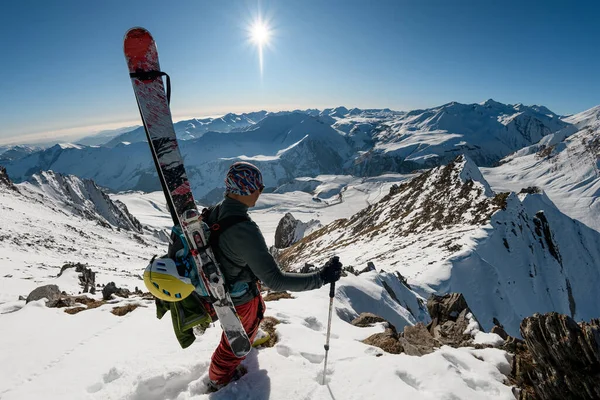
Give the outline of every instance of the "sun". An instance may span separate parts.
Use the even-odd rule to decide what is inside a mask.
[[[251,40],[260,46],[267,44],[270,36],[270,31],[267,25],[262,22],[261,20],[257,21],[251,26],[250,33]]]
[[[258,55],[260,72],[262,78],[263,70],[263,49],[271,46],[270,40],[273,32],[268,23],[263,18],[259,17],[252,22],[248,25],[247,29],[249,42],[253,43],[256,46]]]

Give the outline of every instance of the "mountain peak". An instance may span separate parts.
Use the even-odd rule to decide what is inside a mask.
[[[6,171],[6,168],[0,166],[0,186],[3,186],[16,191],[17,189],[16,187],[10,179]]]

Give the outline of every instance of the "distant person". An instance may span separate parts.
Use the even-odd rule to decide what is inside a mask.
[[[340,279],[342,266],[337,257],[333,257],[317,272],[306,274],[282,272],[270,253],[259,227],[248,217],[248,209],[255,205],[264,188],[262,174],[255,165],[245,162],[237,162],[230,166],[225,181],[226,189],[224,198],[213,211],[205,222],[211,225],[227,217],[234,216],[246,217],[245,221],[237,223],[222,233],[219,238],[218,245],[213,249],[230,289],[230,293],[238,314],[251,342],[254,340],[265,311],[265,305],[259,290],[258,280],[273,290],[305,291],[319,288],[324,285]],[[231,350],[224,333],[219,345],[213,354],[209,370],[209,390],[214,391],[219,390],[230,382],[239,379],[243,373],[238,367],[244,358],[237,358]]]

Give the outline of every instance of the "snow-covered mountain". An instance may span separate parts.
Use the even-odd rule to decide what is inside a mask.
[[[134,130],[140,127],[137,125],[135,126],[126,127],[115,129],[109,130],[105,130],[92,135],[87,136],[81,139],[77,140],[78,144],[89,146],[96,146],[103,145],[109,141],[113,138],[120,135]]]
[[[17,146],[7,146],[0,149],[0,165],[3,165],[9,162],[17,160],[22,158],[35,152],[40,151],[40,148],[30,146],[21,145]]]
[[[438,166],[449,162],[459,154],[466,154],[479,165],[491,166],[505,156],[523,147],[536,143],[544,136],[564,128],[568,125],[551,112],[547,114],[539,112],[540,106],[507,105],[490,100],[480,104],[462,104],[454,102],[426,110],[416,110],[382,121],[373,118],[351,117],[338,120],[337,124],[345,130],[357,149],[363,151],[355,160],[355,173],[370,174],[387,170],[405,172],[419,168]]]
[[[431,170],[405,183],[392,187],[388,195],[349,218],[336,221],[315,232],[282,253],[282,260],[289,269],[300,269],[308,258],[316,254],[321,262],[335,254],[342,256],[351,265],[364,265],[370,260],[385,271],[397,271],[406,276],[412,287],[425,297],[432,293],[461,292],[485,329],[492,328],[494,317],[502,323],[510,334],[517,335],[521,319],[536,312],[558,311],[582,320],[598,317],[599,292],[595,289],[600,283],[600,233],[564,215],[543,192],[530,190],[519,193],[494,193],[473,161],[466,157],[462,157],[447,165]]]
[[[584,112],[565,118],[564,121],[570,124],[567,128],[547,136],[535,144],[520,150],[502,160],[502,164],[495,168],[484,168],[483,173],[496,190],[517,190],[521,187],[534,186],[542,188],[559,208],[568,215],[599,231],[600,231],[600,203],[598,199],[600,191],[600,105]]]
[[[32,193],[38,193],[38,200],[48,203],[53,202],[57,206],[63,209],[68,209],[73,213],[87,219],[95,221],[99,224],[106,227],[114,226],[118,228],[142,233],[142,225],[135,217],[130,214],[125,204],[119,201],[114,201],[100,188],[92,180],[86,179],[82,180],[72,175],[67,176],[49,171],[44,171],[32,176],[28,182],[23,183],[19,187],[30,189]]]
[[[211,131],[216,132],[229,132],[235,130],[246,128],[259,122],[268,114],[266,111],[258,111],[258,112],[238,114],[229,113],[223,116],[198,119],[185,120],[174,123],[174,129],[179,140],[188,140],[200,138],[206,133]],[[113,147],[125,142],[126,143],[146,142],[146,138],[143,126],[138,128],[125,132],[105,143],[104,146]]]
[[[247,160],[259,165],[263,170],[269,190],[300,177],[312,177],[324,174],[348,174],[358,176],[376,176],[386,173],[406,173],[449,162],[459,154],[465,153],[481,166],[493,165],[502,158],[553,133],[576,129],[568,120],[562,120],[543,106],[506,105],[489,100],[481,104],[451,103],[435,108],[404,113],[387,110],[364,110],[339,107],[333,109],[270,113],[232,114],[217,119],[181,121],[175,125],[180,140],[180,148],[185,158],[188,175],[197,198],[213,201],[221,196],[223,175],[229,165],[236,160]],[[130,190],[154,191],[160,188],[143,133],[143,127],[116,138],[105,146],[97,147],[59,145],[6,164],[7,169],[16,181],[27,180],[33,173],[51,169],[58,172],[91,179],[113,191]]]

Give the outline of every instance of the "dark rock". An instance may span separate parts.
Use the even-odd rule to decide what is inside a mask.
[[[54,301],[60,298],[61,293],[57,285],[51,284],[49,285],[42,286],[35,289],[27,296],[26,301],[28,303],[32,301],[36,301],[45,298],[49,301],[47,303]]]
[[[0,166],[0,186],[3,186],[9,188],[9,189],[15,191],[19,192],[18,191],[17,187],[16,187],[9,177],[6,171],[6,167]]]
[[[352,275],[358,276],[361,272],[356,271],[356,270],[353,266],[349,265],[351,266],[346,266],[342,268],[343,274],[343,276],[347,276],[347,274],[354,274]]]
[[[118,288],[114,282],[110,282],[104,287],[102,291],[103,299],[106,300],[110,300],[113,294],[120,297],[127,298],[131,295],[131,292],[127,289]]]
[[[464,334],[470,322],[466,315],[471,314],[471,318],[475,318],[469,308],[463,295],[458,293],[451,293],[443,296],[432,295],[427,302],[427,307],[432,321],[427,327],[428,330],[436,340],[443,344],[455,347],[461,347],[470,345],[472,338],[470,334]]]
[[[404,329],[403,335],[400,339],[406,354],[416,356],[421,356],[433,352],[436,347],[440,347],[440,343],[436,341],[427,329],[422,323],[419,323],[414,326],[406,326]]]
[[[353,325],[359,327],[369,327],[376,323],[383,322],[387,322],[385,319],[381,317],[371,313],[362,313],[350,323]]]
[[[26,301],[26,298],[24,296],[20,295],[18,298],[19,301]]]
[[[295,243],[296,229],[300,221],[294,218],[291,213],[286,213],[283,218],[279,222],[275,234],[275,242],[274,244],[276,248],[285,248],[290,246]]]
[[[367,267],[366,267],[357,274],[359,275],[363,273],[376,270],[376,269],[373,262],[368,262]]]
[[[80,263],[67,263],[61,267],[58,277],[60,277],[64,272],[66,270],[70,268],[75,268],[76,273],[80,273],[79,277],[81,285],[83,289],[83,293],[88,293],[95,294],[96,291],[95,274],[88,266]]]
[[[506,341],[507,340],[509,335],[506,332],[503,327],[496,325],[491,329],[491,333],[494,333],[498,335],[504,340]]]
[[[317,269],[313,264],[305,263],[304,267],[301,268],[300,273],[308,273],[315,272]]]
[[[370,336],[363,341],[363,343],[377,347],[378,347],[387,352],[393,354],[399,354],[403,352],[404,348],[399,340],[399,336],[394,328],[392,327],[386,329],[384,333],[378,333]]]
[[[519,193],[520,194],[538,194],[542,193],[542,191],[539,187],[535,186],[529,186],[531,187],[524,188],[523,187]]]
[[[576,323],[571,317],[555,313],[549,313],[544,315],[536,314],[523,320],[520,327],[520,332],[524,340],[526,348],[517,352],[511,377],[522,390],[520,395],[521,399],[537,398],[542,400],[557,399],[579,399],[583,400],[600,399],[600,320],[596,319],[588,323],[584,322]]]

